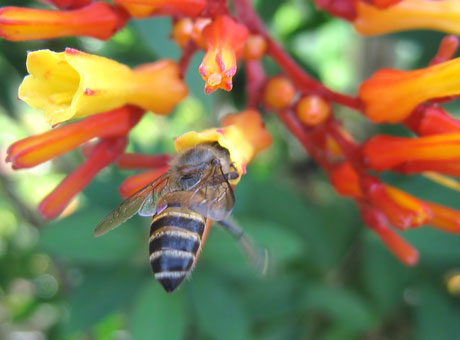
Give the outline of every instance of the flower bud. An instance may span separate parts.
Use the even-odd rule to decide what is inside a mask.
[[[296,92],[294,86],[291,81],[286,78],[281,76],[277,76],[270,79],[267,83],[264,89],[263,94],[263,101],[266,106],[270,108],[275,110],[279,110],[288,107],[294,99]]]
[[[310,126],[315,126],[324,123],[329,117],[331,113],[331,109],[327,101],[325,101],[322,97],[315,95],[310,95],[302,98],[297,102],[296,109],[296,113],[299,118],[305,125]]]
[[[244,58],[247,60],[258,60],[262,58],[266,52],[267,50],[267,43],[264,37],[260,35],[254,35],[254,34],[249,36],[246,42],[244,49]]]

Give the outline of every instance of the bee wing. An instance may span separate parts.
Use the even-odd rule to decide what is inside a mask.
[[[114,210],[105,217],[96,227],[93,236],[98,237],[114,229],[137,213],[141,214],[143,216],[152,216],[155,214],[157,199],[157,192],[159,188],[163,187],[163,185],[168,179],[168,172],[159,177],[154,181],[132,195],[124,201]]]
[[[189,201],[189,208],[194,211],[208,218],[218,221],[225,219],[230,213],[234,205],[235,200],[233,190],[222,170],[221,165],[216,165],[205,175],[195,189]]]

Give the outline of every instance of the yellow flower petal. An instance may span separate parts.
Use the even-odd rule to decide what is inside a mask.
[[[221,146],[229,151],[231,161],[233,162],[240,176],[236,179],[228,181],[233,185],[238,183],[242,174],[246,173],[246,166],[252,158],[254,154],[254,147],[251,145],[242,132],[237,126],[231,125],[223,128],[215,128],[206,130],[199,132],[191,131],[181,136],[175,140],[175,148],[177,152],[179,152],[187,148],[201,143],[212,142],[217,142]]]
[[[23,81],[19,88],[18,97],[36,109],[44,109],[47,120],[53,125],[73,118],[90,115],[106,111],[130,104],[161,114],[165,114],[171,111],[177,103],[187,95],[187,88],[180,77],[177,65],[172,60],[165,60],[155,63],[144,65],[133,70],[126,66],[106,58],[88,54],[72,49],[68,49],[64,52],[58,53],[48,50],[41,50],[29,53],[27,59],[27,68],[30,74]]]

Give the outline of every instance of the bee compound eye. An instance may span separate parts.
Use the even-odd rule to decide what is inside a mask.
[[[218,158],[213,158],[211,161],[211,165],[215,166],[220,165],[220,162]]]

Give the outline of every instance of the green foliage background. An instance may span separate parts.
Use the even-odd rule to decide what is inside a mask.
[[[261,277],[253,270],[230,235],[216,227],[212,229],[197,267],[191,278],[173,295],[166,294],[152,276],[147,256],[148,219],[136,217],[106,236],[96,239],[91,236],[94,226],[121,201],[116,188],[131,173],[112,167],[102,172],[79,197],[76,212],[64,218],[46,224],[35,215],[36,204],[68,173],[82,161],[80,153],[75,151],[31,170],[11,171],[8,165],[0,162],[0,339],[20,339],[78,339],[274,339],[452,339],[460,337],[460,296],[447,290],[447,278],[460,270],[460,237],[425,227],[403,233],[419,250],[422,258],[415,268],[407,268],[396,260],[361,222],[354,204],[335,193],[322,173],[275,117],[267,115],[267,126],[275,138],[273,146],[253,163],[237,188],[234,216],[256,243],[268,249],[271,256],[269,276]],[[375,38],[363,38],[356,35],[349,23],[330,18],[306,0],[261,0],[255,2],[259,12],[273,34],[306,70],[334,89],[354,94],[362,80],[381,67],[411,69],[425,65],[434,54],[443,35],[431,32],[413,32]],[[180,50],[168,40],[170,21],[164,17],[134,21],[107,42],[78,38],[16,43],[0,40],[0,142],[2,159],[8,145],[19,139],[49,129],[42,115],[16,100],[17,87],[25,72],[26,51],[47,48],[60,51],[69,46],[112,58],[133,66],[162,57],[177,58]],[[129,151],[149,153],[172,151],[172,138],[190,130],[215,126],[222,115],[244,108],[244,72],[240,69],[235,81],[235,90],[230,94],[218,92],[206,97],[197,69],[201,54],[194,58],[186,78],[192,95],[168,117],[146,116],[130,135]],[[459,209],[460,193],[441,188],[421,177],[384,174],[385,180],[420,197]],[[408,134],[402,128],[391,126],[374,127],[356,113],[336,106],[336,113],[360,141],[377,132]],[[271,61],[264,60],[268,73],[277,73],[277,68]],[[450,111],[459,111],[454,103]],[[15,0],[4,5],[17,5]],[[25,1],[20,5],[36,5]]]

